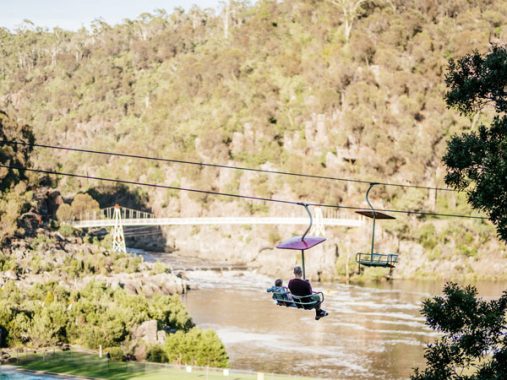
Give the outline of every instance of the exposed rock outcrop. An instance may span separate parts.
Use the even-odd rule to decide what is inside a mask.
[[[155,268],[155,264],[143,262],[142,257],[137,258],[123,255],[114,256],[104,247],[85,242],[81,237],[64,237],[59,233],[41,229],[36,237],[23,240],[12,240],[10,245],[2,248],[1,254],[9,262],[4,268],[12,268],[0,272],[0,287],[9,281],[16,281],[23,286],[30,286],[34,284],[55,281],[74,289],[83,287],[91,281],[101,281],[113,287],[121,287],[134,294],[142,294],[149,297],[159,294],[171,295],[184,293],[188,287],[186,281],[175,274],[169,272],[169,268]],[[82,270],[88,268],[86,272]]]

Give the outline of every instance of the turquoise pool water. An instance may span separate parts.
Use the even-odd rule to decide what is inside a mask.
[[[62,377],[58,377],[47,375],[43,375],[35,374],[19,371],[12,369],[8,368],[8,369],[0,367],[0,380],[39,380],[62,379]]]

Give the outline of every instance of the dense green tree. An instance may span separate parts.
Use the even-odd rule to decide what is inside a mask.
[[[194,328],[187,332],[179,331],[168,336],[164,345],[164,349],[169,362],[181,364],[189,364],[201,366],[226,367],[228,363],[228,357],[224,346],[214,331],[210,330],[202,330],[198,328]]]
[[[10,307],[9,303],[4,300],[0,301],[0,347],[6,347],[8,344],[8,325],[12,318],[12,311]]]
[[[30,332],[31,322],[30,315],[29,311],[25,310],[20,310],[13,314],[13,318],[9,321],[7,334],[8,338],[9,346],[24,345],[30,342],[31,337]],[[13,310],[15,306],[11,306],[11,310]]]
[[[98,214],[99,210],[99,203],[88,194],[82,193],[84,194],[77,194],[74,198],[71,205],[71,212],[73,218],[80,218],[93,217],[93,213]]]
[[[457,60],[451,60],[446,80],[449,90],[446,96],[448,105],[455,107],[463,113],[468,115],[480,112],[488,105],[492,105],[496,113],[490,126],[482,125],[477,129],[454,137],[449,141],[447,151],[443,159],[448,169],[445,179],[447,184],[457,189],[467,191],[470,204],[476,209],[485,211],[496,226],[499,236],[507,242],[507,48],[495,47],[483,56],[477,52],[465,56]]]
[[[152,298],[148,310],[151,317],[161,322],[161,324],[180,330],[187,331],[195,326],[192,321],[188,312],[178,296],[169,296],[157,295]]]
[[[66,341],[66,329],[69,322],[67,315],[66,306],[64,302],[50,302],[47,304],[39,305],[36,309],[31,319],[30,334],[31,344],[36,347],[41,347],[52,346]]]
[[[0,242],[18,232],[23,235],[23,229],[18,227],[18,222],[21,215],[26,212],[29,211],[32,205],[32,193],[27,190],[27,186],[25,182],[20,182],[9,190],[0,195]]]
[[[446,80],[449,90],[446,95],[447,104],[456,108],[466,114],[482,110],[487,105],[493,105],[495,109],[498,113],[507,113],[507,48],[495,46],[487,53],[483,55],[478,52],[466,55],[457,60],[451,59],[449,65],[449,70],[446,76]]]
[[[414,375],[410,376],[412,380],[504,380],[507,373],[507,338],[506,333],[507,291],[497,300],[486,301],[477,297],[477,290],[474,286],[461,287],[453,283],[447,283],[443,290],[444,295],[423,301],[422,313],[426,318],[426,324],[435,330],[443,334],[436,342],[428,345],[425,352],[427,367],[422,371],[416,369]]]
[[[26,125],[21,125],[9,118],[7,114],[0,110],[0,164],[9,166],[22,168],[28,166],[30,157],[33,147],[29,145],[14,144],[11,142],[18,142],[28,144],[34,144],[34,136],[30,127]],[[17,169],[0,167],[0,192],[4,191],[22,180],[26,179],[25,172]]]
[[[476,52],[450,62],[446,80],[449,90],[446,95],[447,104],[458,109],[462,114],[477,116],[487,105],[492,105],[495,113],[491,124],[452,138],[449,142],[444,161],[448,169],[445,182],[457,189],[467,191],[470,204],[475,208],[488,213],[502,239],[507,242],[507,62],[507,49],[494,46],[485,56]],[[444,296],[426,300],[423,304],[423,312],[430,327],[442,333],[442,337],[426,348],[427,368],[422,372],[417,369],[412,380],[487,380],[503,379],[507,373],[507,342],[506,335],[507,291],[497,300],[485,301],[478,298],[476,288],[469,286],[464,288],[449,282],[444,288]]]
[[[56,215],[58,220],[62,222],[68,222],[73,220],[73,214],[71,205],[64,203],[63,203],[58,207]]]
[[[31,193],[27,193],[27,181],[26,171],[15,169],[29,166],[30,155],[33,148],[30,144],[34,144],[34,136],[30,127],[25,125],[21,125],[12,119],[4,112],[0,110],[0,164],[15,168],[0,167],[0,244],[6,238],[12,235],[16,232],[23,233],[23,229],[18,229],[18,219],[22,213],[28,211],[30,207]],[[19,142],[22,144],[15,144],[12,142]]]

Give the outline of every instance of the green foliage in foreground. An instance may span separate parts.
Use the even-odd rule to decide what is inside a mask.
[[[421,371],[417,368],[411,380],[504,380],[507,373],[507,338],[506,331],[507,291],[497,300],[485,301],[477,297],[477,290],[474,286],[461,287],[453,283],[447,283],[444,288],[444,295],[429,299],[424,301],[422,313],[426,318],[428,325],[436,331],[443,333],[442,337],[426,348],[425,356],[427,363],[427,368]]]
[[[487,212],[490,218],[496,226],[498,234],[502,240],[507,241],[507,86],[507,48],[494,47],[489,53],[482,55],[477,52],[467,55],[456,61],[451,60],[446,80],[449,87],[447,98],[448,105],[455,107],[464,114],[477,115],[489,104],[493,106],[496,114],[490,126],[481,125],[478,131],[472,131],[452,138],[449,142],[447,152],[443,159],[448,169],[448,173],[445,179],[447,184],[457,189],[468,191],[468,201],[476,209]]]
[[[214,331],[210,330],[201,330],[195,328],[186,333],[180,331],[170,335],[163,346],[153,346],[148,353],[148,360],[156,362],[168,362],[180,364],[188,364],[200,366],[226,367],[228,362],[228,357],[224,346]]]
[[[128,341],[134,328],[145,321],[155,319],[161,328],[165,327],[187,331],[194,325],[178,296],[157,295],[152,298],[147,298],[141,295],[132,295],[120,288],[113,289],[100,282],[91,282],[81,290],[69,291],[55,283],[39,284],[29,288],[18,287],[15,282],[8,282],[0,291],[0,327],[6,336],[3,343],[9,346],[25,345],[35,347],[50,346],[61,343],[73,343],[92,348],[118,346]]]

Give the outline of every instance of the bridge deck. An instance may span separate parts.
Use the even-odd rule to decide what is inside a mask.
[[[124,226],[153,226],[176,225],[308,225],[308,218],[298,217],[291,218],[289,217],[197,217],[195,218],[156,218],[122,219],[121,224]],[[363,224],[363,220],[358,219],[321,218],[321,224],[328,226],[358,227]],[[106,227],[110,227],[114,225],[115,221],[110,219],[100,219],[96,220],[85,220],[72,222],[71,225],[76,228]]]

